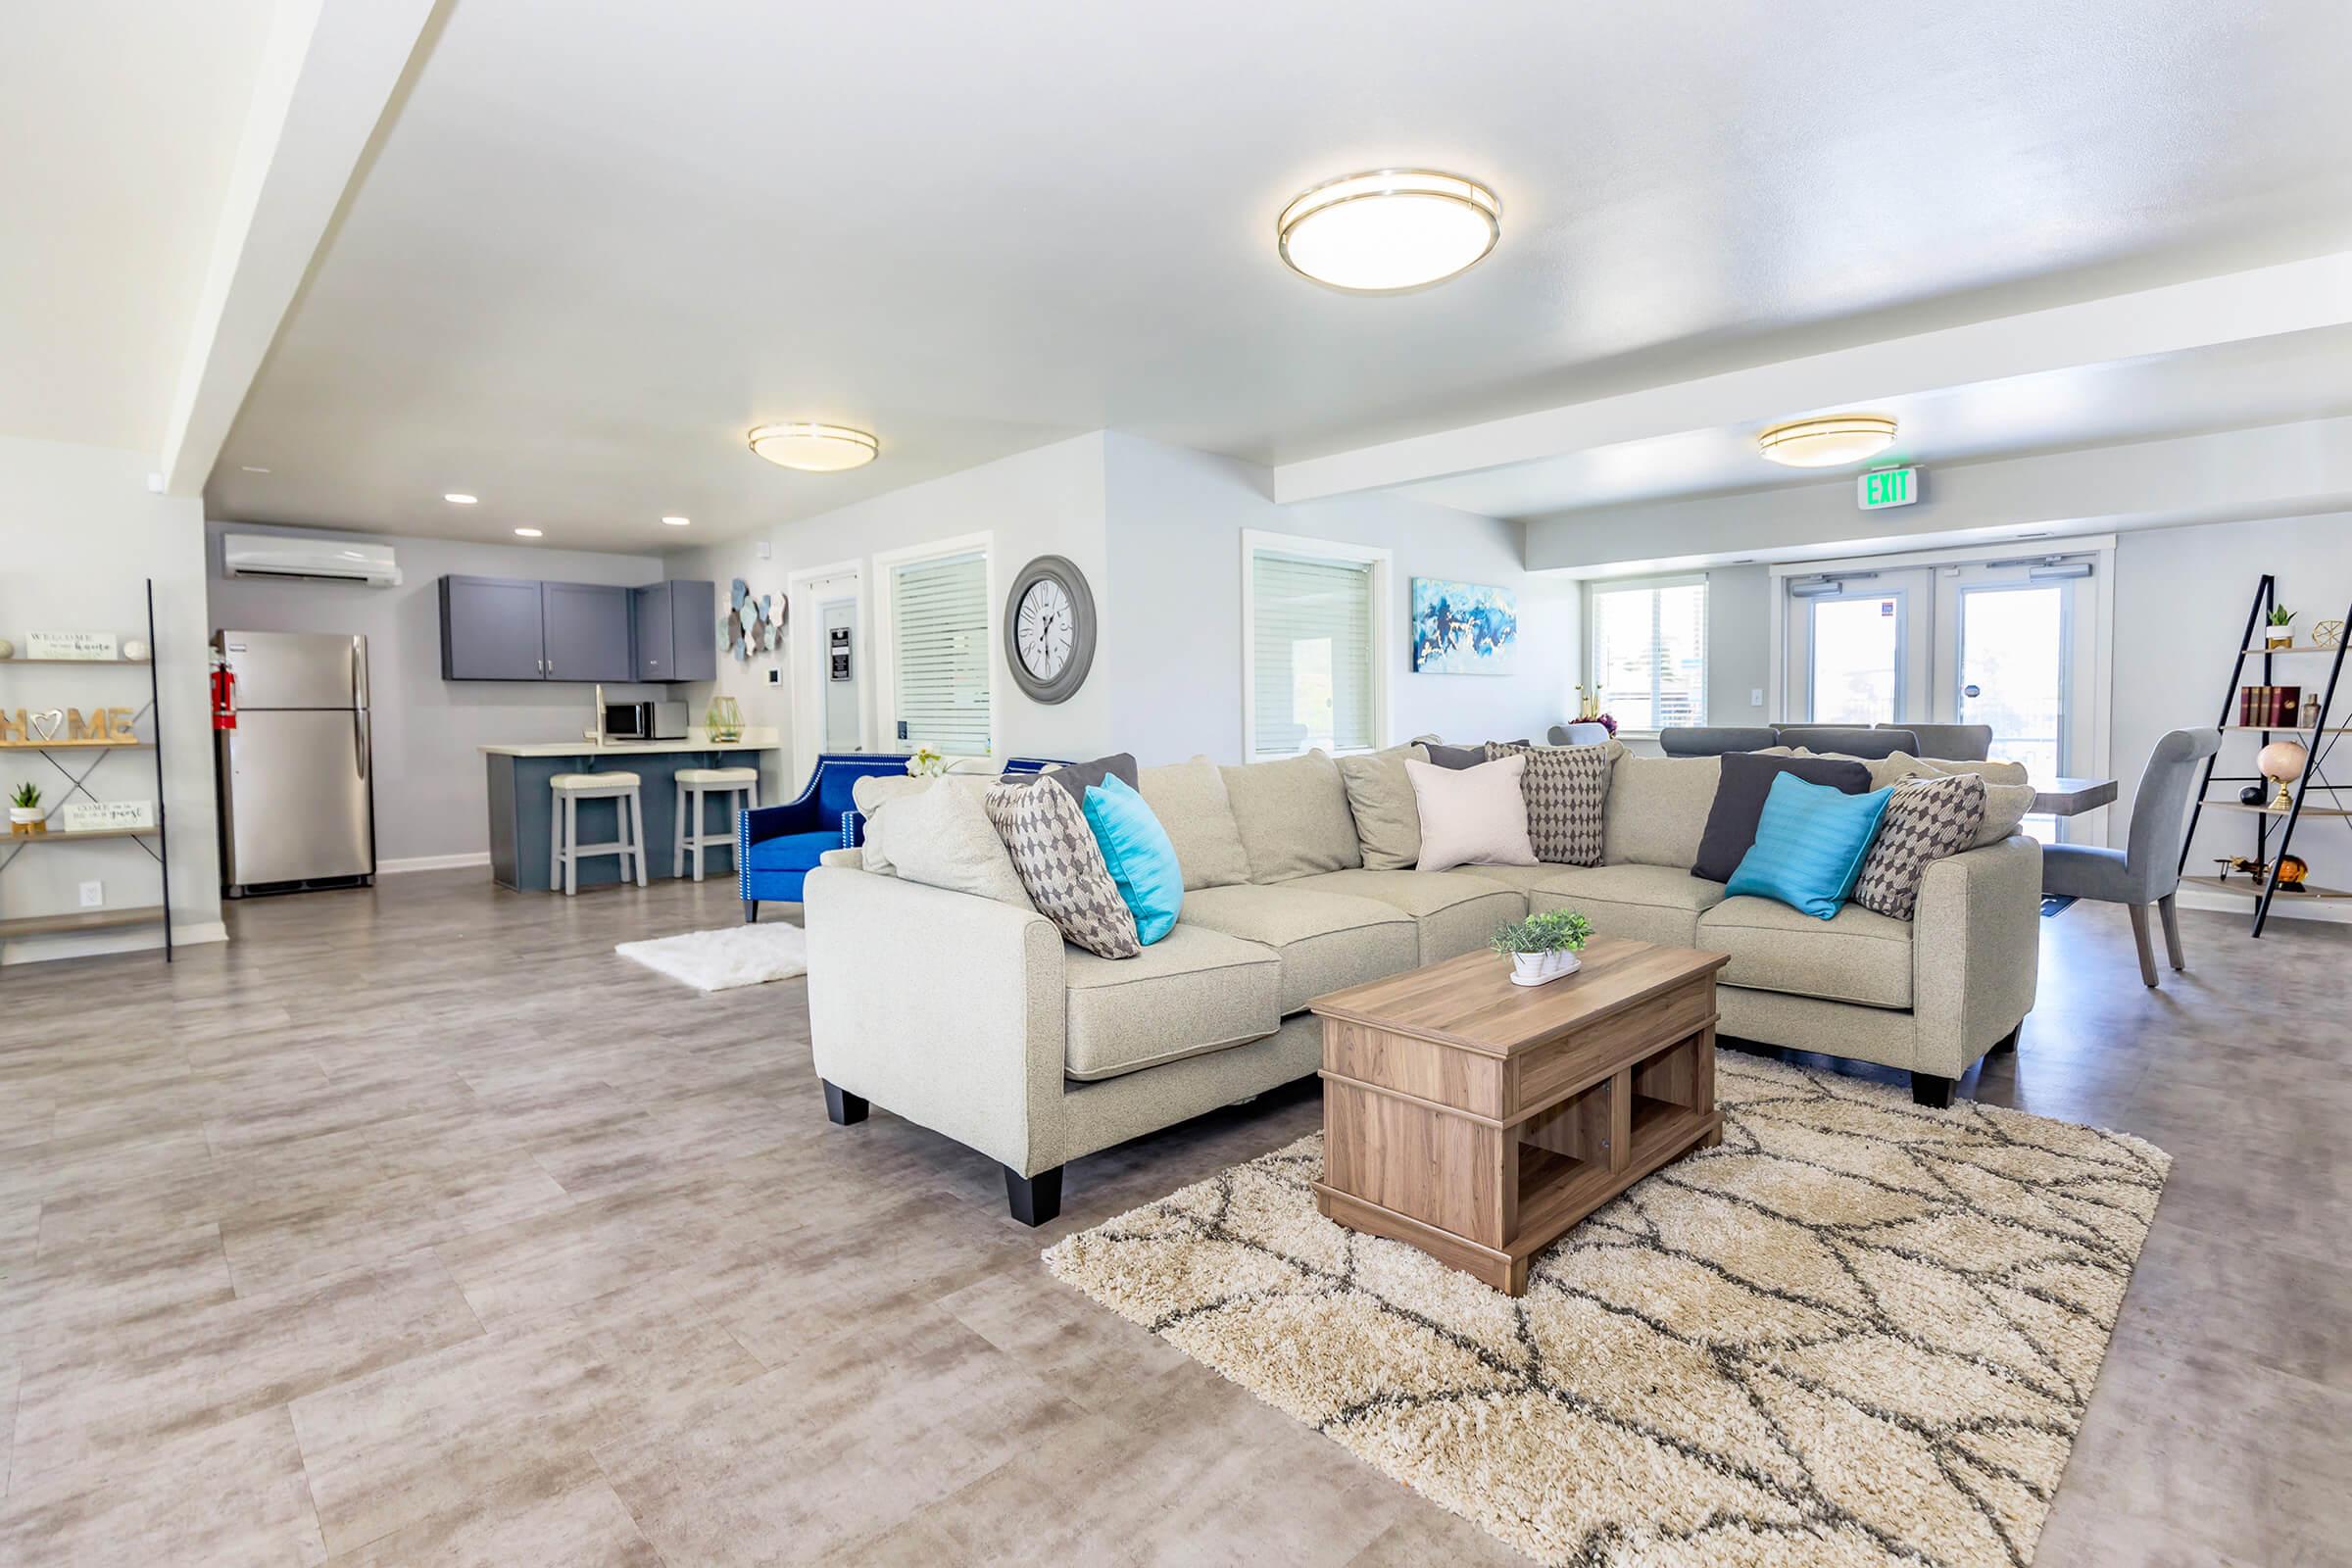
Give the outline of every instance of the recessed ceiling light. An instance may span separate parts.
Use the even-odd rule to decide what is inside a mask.
[[[680,515],[664,515],[661,520],[664,525],[672,527],[685,527],[690,525],[690,518]]]
[[[471,494],[452,492],[444,495],[445,502],[456,505],[468,506],[477,504],[478,498]]]
[[[1285,263],[1307,278],[1348,292],[1391,293],[1421,287],[1454,275],[1482,260],[1498,243],[1500,201],[1492,189],[1461,176],[1417,170],[1384,170],[1346,176],[1316,185],[1295,198],[1277,218],[1278,250]]]
[[[270,467],[250,465],[244,465],[240,466],[244,472],[256,474],[269,474],[272,471]]]
[[[1869,414],[1838,414],[1789,421],[1767,428],[1757,438],[1758,449],[1767,460],[1789,466],[1827,467],[1859,462],[1886,449],[1895,439],[1897,424],[1892,416]]]
[[[543,536],[543,530],[532,527],[515,527],[513,531],[517,536],[527,538],[538,538]]]
[[[751,450],[773,464],[805,471],[841,471],[875,461],[879,451],[878,439],[872,434],[846,426],[805,421],[764,424],[748,432]]]

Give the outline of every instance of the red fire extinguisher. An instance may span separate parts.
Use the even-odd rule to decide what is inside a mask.
[[[217,664],[212,671],[212,694],[213,725],[216,730],[230,731],[237,728],[233,671],[224,664]]]

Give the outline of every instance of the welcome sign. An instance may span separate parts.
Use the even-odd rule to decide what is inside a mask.
[[[119,646],[115,634],[95,632],[49,632],[33,631],[27,633],[27,655],[28,659],[102,662],[120,659]]]

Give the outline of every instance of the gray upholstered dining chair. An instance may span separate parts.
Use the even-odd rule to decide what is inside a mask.
[[[1734,752],[1763,751],[1780,744],[1770,727],[1703,726],[1666,726],[1658,732],[1660,748],[1669,757],[1712,757]]]
[[[2154,903],[2161,912],[2169,963],[2176,970],[2185,969],[2175,901],[2185,827],[2185,810],[2196,781],[2197,763],[2217,753],[2222,738],[2217,728],[2173,730],[2159,739],[2139,779],[2125,851],[2073,843],[2044,845],[2042,859],[2043,896],[2126,904],[2132,925],[2143,983],[2152,989],[2159,984],[2152,950],[2148,906]]]
[[[1604,744],[1612,738],[1611,733],[1605,725],[1590,721],[1574,721],[1569,723],[1551,725],[1547,734],[1547,742],[1553,747],[1585,746]]]
[[[1884,759],[1898,751],[1921,757],[1919,737],[1909,728],[1805,724],[1775,725],[1776,745],[1805,748],[1813,752],[1869,760]]]
[[[1912,755],[1943,760],[1987,760],[1993,734],[1989,724],[1891,724],[1880,723],[1875,728],[1907,730],[1913,734],[1923,749]]]

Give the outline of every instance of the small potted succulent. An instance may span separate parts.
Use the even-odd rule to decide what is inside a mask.
[[[1512,959],[1512,983],[1524,986],[1542,985],[1575,972],[1582,966],[1579,955],[1593,934],[1591,920],[1580,911],[1553,909],[1533,914],[1523,920],[1506,922],[1497,928],[1491,941],[1492,950]]]
[[[2290,648],[2294,642],[2290,625],[2298,612],[2286,608],[2274,606],[2267,613],[2268,630],[2265,645],[2267,649]]]
[[[41,795],[37,786],[25,781],[18,786],[11,792],[9,817],[12,835],[27,835],[45,831],[45,815],[40,806]]]

